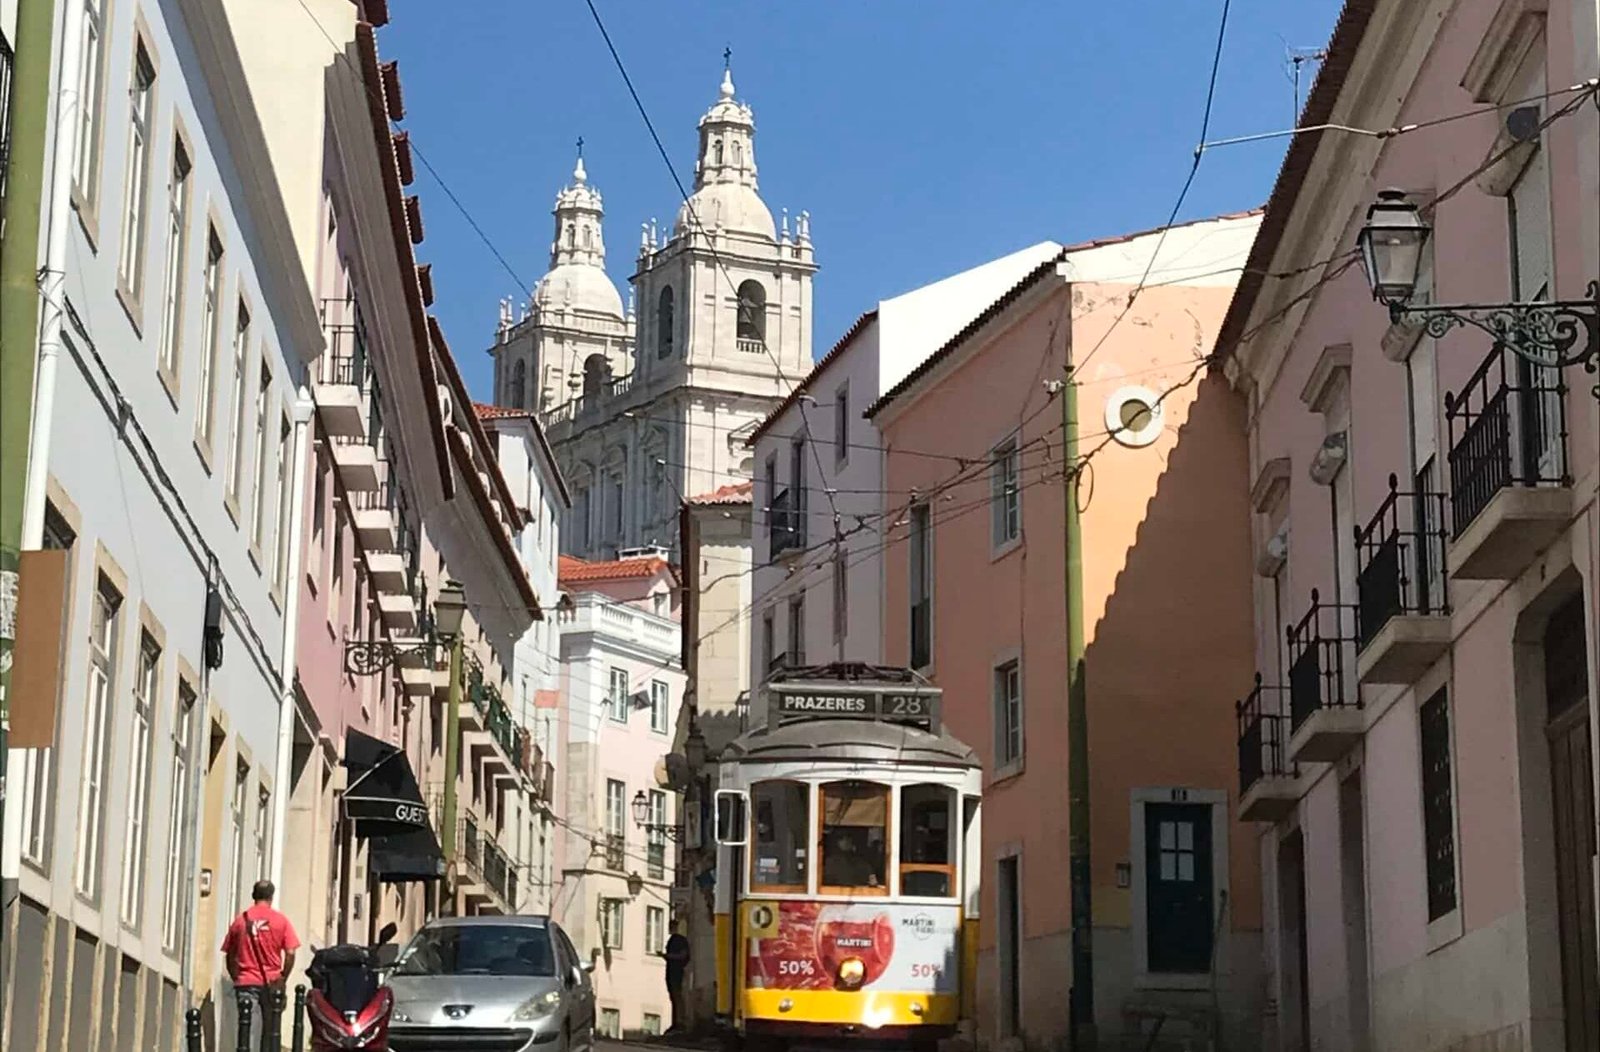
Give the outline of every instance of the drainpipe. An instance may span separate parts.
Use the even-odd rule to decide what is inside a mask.
[[[1090,790],[1087,710],[1085,677],[1080,499],[1078,412],[1078,384],[1070,364],[1063,390],[1064,462],[1068,472],[1064,481],[1065,566],[1069,819],[1069,867],[1072,981],[1070,992],[1070,1020],[1073,1049],[1093,1052],[1097,1044],[1094,1011],[1090,845]]]
[[[46,0],[25,0],[19,5],[14,144],[20,149],[8,161],[10,174],[24,177],[8,184],[5,221],[7,234],[1,300],[7,325],[1,326],[5,419],[27,419],[27,395],[32,392],[32,425],[19,451],[7,439],[0,475],[9,479],[14,457],[26,456],[19,550],[37,550],[42,543],[56,372],[64,313],[64,277],[71,212],[71,194],[81,54],[77,47],[83,15],[82,4],[62,5],[61,47],[48,197],[44,270],[37,271],[37,224],[26,216],[38,212],[37,201],[24,199],[32,182],[28,175],[43,158],[51,51],[50,31],[56,5]],[[0,836],[0,906],[15,898],[21,858],[21,802],[19,793],[6,792]],[[32,360],[35,296],[42,312],[36,372]],[[5,748],[5,770],[16,770],[24,760],[22,750]],[[10,679],[8,662],[0,682]]]
[[[302,385],[293,409],[294,432],[292,450],[293,457],[290,508],[286,524],[289,540],[283,547],[287,563],[285,579],[280,707],[277,732],[270,879],[275,887],[282,888],[283,862],[291,785],[294,732],[297,707],[296,692],[299,586],[303,549],[301,534],[304,514],[309,425],[314,407],[308,390]]]
[[[456,861],[457,780],[460,763],[460,735],[459,728],[462,682],[463,646],[462,635],[458,632],[450,642],[449,683],[445,731],[445,779],[441,821],[442,852],[447,865]],[[456,911],[452,900],[449,915],[454,915]]]

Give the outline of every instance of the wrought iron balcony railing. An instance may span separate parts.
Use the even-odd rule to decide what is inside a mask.
[[[1445,402],[1451,445],[1449,456],[1453,537],[1458,540],[1499,491],[1512,487],[1555,486],[1571,484],[1566,472],[1565,384],[1558,370],[1537,366],[1496,346],[1458,393],[1446,393]]]
[[[1261,675],[1257,673],[1252,691],[1242,700],[1236,703],[1236,715],[1238,731],[1238,767],[1241,796],[1264,777],[1283,775],[1288,771],[1286,744],[1285,719],[1281,711],[1281,688],[1264,685]]]
[[[1320,709],[1361,708],[1361,698],[1354,671],[1356,609],[1349,604],[1322,604],[1318,590],[1312,589],[1310,608],[1300,622],[1286,630],[1289,656],[1290,734],[1298,731],[1307,718]]]
[[[1359,646],[1364,649],[1391,618],[1403,615],[1440,615],[1449,613],[1444,565],[1447,530],[1444,494],[1399,491],[1397,476],[1389,475],[1389,493],[1365,528],[1356,529]]]

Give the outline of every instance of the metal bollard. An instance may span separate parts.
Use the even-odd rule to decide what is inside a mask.
[[[295,1013],[292,1031],[292,1052],[303,1052],[304,1048],[307,992],[307,987],[303,984],[298,984],[295,990]]]
[[[265,1017],[262,1021],[262,1039],[259,1045],[264,1052],[281,1052],[281,1027],[286,995],[283,989],[269,986],[265,992],[263,1006]]]
[[[202,1014],[199,1008],[190,1008],[185,1015],[185,1036],[186,1052],[202,1052]]]
[[[238,1023],[237,1032],[237,1052],[254,1052],[250,1047],[251,1026],[253,1009],[252,1000],[240,996],[237,1000]]]

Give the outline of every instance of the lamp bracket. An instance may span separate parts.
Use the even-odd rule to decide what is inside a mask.
[[[344,668],[351,675],[364,677],[375,675],[391,667],[404,658],[415,656],[429,658],[434,654],[434,643],[430,639],[409,647],[399,647],[385,640],[347,642],[344,651]]]
[[[1419,323],[1428,335],[1438,339],[1457,328],[1474,327],[1520,357],[1539,367],[1563,369],[1580,365],[1592,375],[1600,368],[1600,283],[1590,281],[1584,300],[1495,304],[1435,304],[1412,306],[1400,303],[1390,305],[1393,321]],[[1600,385],[1595,386],[1595,396],[1600,399]]]

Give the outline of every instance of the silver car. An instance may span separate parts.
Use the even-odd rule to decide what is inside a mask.
[[[590,974],[594,965],[581,959],[564,931],[547,917],[531,916],[437,918],[417,933],[400,953],[387,981],[396,1000],[389,1033],[393,1052],[570,1052],[594,1047],[595,1001]]]

